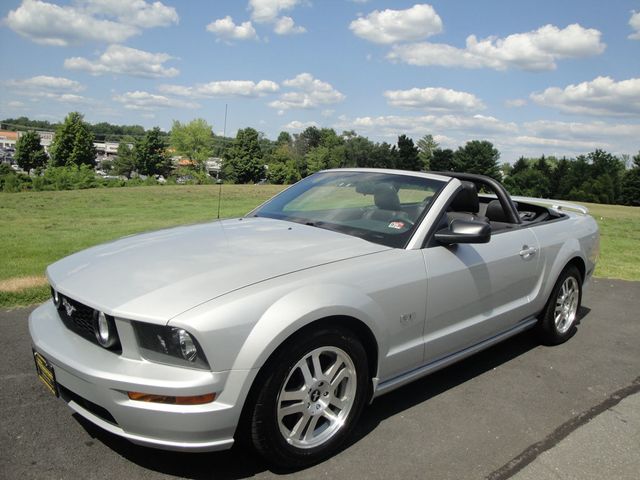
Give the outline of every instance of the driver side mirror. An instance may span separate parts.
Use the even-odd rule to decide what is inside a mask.
[[[450,224],[449,228],[443,229],[435,233],[435,238],[440,244],[447,245],[462,243],[489,243],[491,236],[491,227],[488,222],[477,220],[472,220],[454,219]]]

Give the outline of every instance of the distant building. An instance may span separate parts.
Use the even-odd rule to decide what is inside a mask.
[[[218,179],[222,168],[222,159],[217,157],[213,157],[208,159],[205,163],[206,169],[209,175]]]
[[[15,148],[15,145],[19,137],[27,132],[24,131],[0,131],[0,147],[5,148]],[[54,132],[44,131],[36,131],[40,137],[40,144],[48,151],[49,146],[50,146],[54,136]]]
[[[19,132],[11,131],[0,131],[0,148],[15,148],[15,145],[19,136]]]
[[[116,155],[118,150],[119,142],[94,142],[94,145],[99,155],[107,156]]]

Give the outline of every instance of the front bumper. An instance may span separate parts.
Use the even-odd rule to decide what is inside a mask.
[[[120,355],[111,352],[82,338],[65,327],[52,303],[47,302],[32,312],[29,318],[29,328],[35,350],[46,358],[54,368],[57,383],[62,386],[61,396],[73,410],[99,427],[141,445],[171,450],[200,451],[212,451],[230,448],[246,395],[255,375],[256,370],[237,370],[214,372],[165,365],[147,361],[135,351]],[[215,392],[218,396],[214,402],[200,405],[176,405],[133,401],[128,398],[129,391],[172,396],[191,396]]]

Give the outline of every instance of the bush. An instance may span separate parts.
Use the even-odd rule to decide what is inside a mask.
[[[15,172],[14,170],[7,166],[0,169],[0,190],[5,192],[12,193],[28,190],[32,189],[32,182],[30,177],[22,173]]]
[[[85,165],[81,165],[80,167],[76,166],[52,167],[47,168],[42,177],[34,177],[41,179],[36,182],[38,187],[34,184],[34,188],[40,190],[66,190],[96,188],[99,185],[92,167]]]

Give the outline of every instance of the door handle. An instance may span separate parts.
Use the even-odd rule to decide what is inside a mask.
[[[529,247],[528,245],[524,245],[519,253],[519,254],[523,259],[527,259],[534,256],[537,252],[537,249],[534,247]]]

